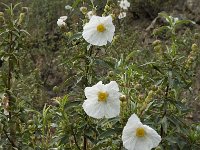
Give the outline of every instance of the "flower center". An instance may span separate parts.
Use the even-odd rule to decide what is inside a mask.
[[[144,137],[145,136],[145,132],[144,128],[139,127],[139,128],[136,129],[136,136],[139,137]]]
[[[104,32],[106,29],[104,25],[103,24],[99,24],[97,27],[97,31],[100,32]]]
[[[98,93],[98,100],[104,102],[106,101],[109,94],[106,92],[101,91],[99,92]]]

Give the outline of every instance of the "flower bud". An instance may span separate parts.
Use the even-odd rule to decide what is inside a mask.
[[[69,38],[73,35],[72,32],[66,32],[65,35]]]
[[[195,33],[194,36],[195,39],[199,39],[200,38],[200,34],[199,33]]]
[[[22,7],[22,11],[23,13],[27,13],[29,9],[28,7]]]
[[[114,20],[116,18],[115,14],[111,14],[112,19]]]
[[[119,39],[119,35],[115,35],[113,38],[112,43],[110,44],[114,45],[117,41]]]
[[[149,90],[148,96],[153,97],[154,93],[155,92],[151,90],[150,92]]]
[[[156,45],[154,48],[155,51],[157,52],[161,52],[162,50],[162,45]]]
[[[53,90],[55,93],[59,92],[59,87],[55,86],[54,85]]]
[[[162,43],[161,42],[160,40],[155,40],[152,44],[154,46],[156,46]]]
[[[138,97],[139,100],[143,100],[144,98],[144,94],[140,94]]]
[[[80,11],[84,14],[88,13],[87,12],[87,7],[80,7]]]
[[[113,71],[109,71],[108,73],[108,77],[113,77],[114,76],[114,72]]]
[[[120,101],[123,102],[127,101],[126,95],[121,95],[120,97]]]
[[[156,91],[157,96],[158,95],[162,95],[162,90],[160,86]]]
[[[110,6],[106,5],[104,8],[104,12],[108,12],[110,10]]]
[[[2,12],[0,12],[0,16],[4,16],[4,13]]]
[[[0,16],[0,23],[4,23],[4,17],[2,16]]]
[[[18,21],[18,25],[21,25],[22,21],[23,22],[25,15],[25,13],[20,13],[19,20]]]
[[[198,48],[197,44],[193,43],[195,44],[192,44],[192,48],[191,46],[192,51],[197,52]]]
[[[34,123],[34,121],[32,120],[28,120],[27,124],[29,125],[33,125]]]
[[[142,85],[138,83],[133,87],[137,90],[141,90],[142,89]]]
[[[159,88],[155,85],[154,85],[150,88],[154,91],[157,91],[158,89]]]

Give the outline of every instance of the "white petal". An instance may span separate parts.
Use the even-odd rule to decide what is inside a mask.
[[[109,99],[106,105],[105,113],[105,117],[108,118],[112,118],[118,116],[119,116],[120,110],[120,102],[118,98],[118,100],[116,99],[115,101],[109,102]]]
[[[112,22],[112,17],[110,16],[108,16],[104,19],[103,24],[105,25],[106,29],[107,33],[106,31],[107,35],[107,39],[110,43],[112,40],[114,35],[115,29],[115,27]]]
[[[137,140],[136,136],[135,138],[131,133],[131,135],[124,137],[126,136],[122,135],[122,139],[124,147],[129,150],[136,150],[135,147]]]
[[[150,127],[146,125],[142,126],[144,127],[147,134],[147,136],[150,141],[149,140],[150,145],[149,146],[150,148],[154,148],[158,146],[161,141],[161,137],[155,130]]]
[[[120,19],[127,17],[126,16],[126,12],[121,12],[118,17]]]
[[[93,98],[97,97],[98,89],[99,88],[91,87],[86,87],[84,91],[85,93],[85,95],[87,99],[92,98]]]
[[[66,16],[61,16],[60,19],[64,21],[69,17]]]
[[[106,35],[105,37],[103,33],[100,33],[95,30],[96,31],[91,34],[89,35],[91,36],[85,37],[85,40],[89,43],[93,45],[102,46],[107,44],[107,42]]]
[[[85,100],[82,106],[87,115],[92,117],[95,118],[99,119],[104,117],[105,115],[105,107],[104,103],[99,103],[98,100],[94,100],[89,99]]]
[[[105,85],[107,89],[112,89],[118,91],[119,91],[119,89],[118,85],[116,81],[111,81],[110,83]]]
[[[103,86],[102,81],[100,81],[95,85],[94,85],[91,87],[86,87],[84,91],[85,95],[87,99],[91,98],[95,99],[93,98],[97,98],[97,94],[100,90],[104,89],[104,84]]]
[[[139,126],[143,125],[142,124],[140,121],[140,120],[136,114],[133,114],[128,120],[127,124],[126,125],[127,128],[131,127],[135,129]]]
[[[137,138],[135,145],[135,150],[150,150],[153,149],[149,147],[148,142],[146,139],[147,138]]]
[[[90,24],[96,24],[97,25],[101,23],[101,18],[102,17],[93,15],[90,20],[89,23]]]
[[[84,39],[89,43],[93,45],[97,45],[99,46],[106,45],[107,43],[107,38],[106,40],[107,35],[104,33],[100,33],[96,30],[96,26],[94,27],[95,26],[90,27],[92,26],[88,27],[85,27],[85,30],[83,31],[83,35],[82,33]]]
[[[66,24],[62,19],[58,19],[57,24],[59,27],[67,25]]]
[[[68,9],[72,9],[73,8],[69,5],[67,5],[66,4],[65,9],[70,10]]]

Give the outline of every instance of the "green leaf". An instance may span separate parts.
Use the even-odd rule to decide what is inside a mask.
[[[84,101],[76,100],[74,101],[70,101],[65,105],[65,109],[68,109],[79,105]]]
[[[193,21],[189,20],[178,20],[175,25],[178,26],[178,25],[189,24],[197,24]]]
[[[108,129],[104,132],[98,136],[98,139],[104,139],[110,137],[112,137],[115,133],[116,135],[116,129],[111,129],[113,128],[109,129]]]
[[[168,117],[164,116],[161,121],[162,126],[165,134],[166,132],[167,134],[168,125],[167,118]]]
[[[77,32],[79,33],[76,33],[72,36],[70,37],[68,43],[70,43],[74,40],[76,39],[77,40],[81,38],[82,36],[82,32]]]
[[[75,0],[72,6],[74,8],[76,8],[81,1],[82,0]]]
[[[154,36],[155,35],[158,35],[164,32],[166,32],[170,30],[170,27],[168,26],[163,26],[153,31]]]
[[[25,30],[21,29],[20,32],[24,33],[30,36],[32,36]]]

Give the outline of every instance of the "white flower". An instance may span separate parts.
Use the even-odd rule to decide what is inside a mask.
[[[108,84],[103,85],[101,81],[95,85],[91,87],[86,87],[85,90],[85,95],[87,99],[84,102],[82,106],[87,115],[91,116],[91,117],[99,119],[102,118],[112,118],[118,116],[120,112],[120,102],[119,98],[121,94],[120,95],[118,84],[114,81],[112,81]]]
[[[126,125],[123,130],[122,137],[123,144],[126,149],[131,150],[150,150],[153,148],[157,147],[161,141],[161,137],[160,136],[155,130],[148,126],[141,123],[139,118],[138,118],[136,114],[133,114],[128,120],[127,124]]]
[[[92,12],[94,11],[89,11],[87,14],[87,16],[90,20],[92,17],[92,16],[96,15]]]
[[[83,29],[83,34],[82,34],[84,39],[89,43],[93,45],[102,46],[107,44],[107,42],[111,42],[113,38],[115,30],[115,27],[112,22],[112,18],[111,16],[103,17],[96,16],[92,16],[92,17],[88,23],[86,23]]]
[[[65,8],[67,10],[69,10],[73,8],[69,5],[66,5]]]
[[[165,21],[169,22],[173,22],[172,23],[174,26],[177,22],[178,20],[179,22],[179,18],[177,17],[168,16],[170,17],[165,19],[167,20]]]
[[[123,9],[127,10],[128,8],[129,6],[130,8],[130,2],[129,2],[126,0],[121,0],[120,3],[120,5],[119,6]]]
[[[176,17],[174,18],[174,22],[176,22],[180,19],[177,17]]]
[[[59,27],[65,26],[67,24],[62,20],[64,19],[58,19],[57,24]]]
[[[120,19],[122,19],[126,17],[126,12],[121,12],[118,17]]]
[[[66,16],[62,16],[58,19],[63,19],[61,20],[66,21],[68,17]]]

